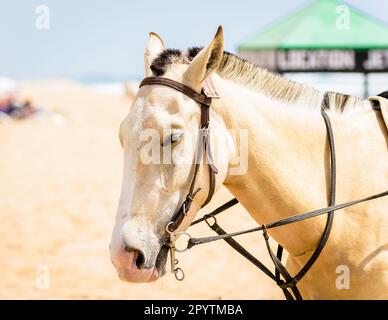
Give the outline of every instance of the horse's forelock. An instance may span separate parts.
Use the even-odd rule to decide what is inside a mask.
[[[154,76],[163,76],[166,72],[168,66],[174,64],[178,63],[182,63],[187,64],[194,59],[194,58],[204,47],[193,47],[184,52],[180,50],[176,49],[166,49],[161,52],[153,61],[151,65],[151,69]]]

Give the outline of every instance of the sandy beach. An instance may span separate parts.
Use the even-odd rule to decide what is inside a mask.
[[[120,281],[110,261],[108,249],[122,179],[122,153],[118,138],[118,129],[131,104],[130,99],[122,95],[97,92],[90,87],[66,80],[28,82],[21,84],[21,97],[31,99],[34,104],[43,108],[43,114],[29,120],[0,122],[0,233],[2,241],[0,247],[0,299],[240,299],[283,299],[281,290],[254,267],[222,241],[200,246],[178,256],[180,263],[186,274],[184,282],[177,282],[171,273],[152,284],[131,284]],[[229,231],[255,226],[254,222],[239,204],[224,214],[219,222]],[[252,234],[238,238],[269,266],[269,258],[266,253],[264,242],[260,234]],[[212,202],[200,215],[207,212],[233,197],[224,189],[217,194]],[[197,236],[212,235],[212,231],[204,225],[193,228],[189,232]]]

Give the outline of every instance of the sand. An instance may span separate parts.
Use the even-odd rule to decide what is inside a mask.
[[[98,93],[86,86],[65,80],[22,83],[21,96],[30,98],[45,110],[44,114],[30,120],[0,123],[0,298],[5,299],[233,299],[282,299],[282,291],[252,265],[241,257],[222,241],[197,247],[177,256],[186,274],[184,282],[178,282],[170,273],[156,282],[149,284],[131,284],[120,281],[109,259],[108,247],[121,185],[122,152],[118,139],[119,124],[128,111],[131,101],[125,96]],[[255,226],[254,222],[239,204],[224,214],[219,221],[229,231]],[[263,240],[260,234],[252,234],[238,238],[269,266]],[[205,213],[233,197],[224,189],[217,193],[211,204],[199,214]],[[189,231],[196,236],[213,235],[212,231],[205,226],[198,226]]]

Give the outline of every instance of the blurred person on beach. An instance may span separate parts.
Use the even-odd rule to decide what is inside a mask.
[[[37,109],[32,106],[31,101],[27,100],[25,102],[21,103],[17,101],[18,87],[15,81],[7,78],[0,78],[0,115],[17,119],[23,119],[28,117],[36,113]]]

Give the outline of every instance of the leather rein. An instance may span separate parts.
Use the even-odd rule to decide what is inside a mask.
[[[158,85],[170,87],[180,92],[199,103],[201,112],[200,123],[200,137],[193,167],[193,175],[187,196],[166,227],[166,231],[168,235],[168,240],[165,245],[170,249],[171,269],[177,280],[183,280],[185,275],[182,269],[177,267],[178,261],[175,257],[175,252],[183,252],[197,245],[223,239],[234,249],[261,270],[281,288],[287,300],[303,300],[296,285],[310,269],[318,258],[328,240],[332,228],[334,217],[334,212],[360,203],[383,197],[388,196],[388,190],[366,198],[335,205],[336,185],[336,158],[334,136],[330,120],[325,111],[329,106],[329,94],[325,93],[321,106],[321,113],[326,127],[330,156],[330,183],[328,207],[299,214],[246,230],[228,233],[218,225],[216,215],[228,209],[238,203],[238,199],[234,198],[212,212],[193,222],[189,226],[195,225],[201,222],[206,222],[209,227],[219,235],[200,238],[192,238],[188,233],[177,230],[185,218],[196,195],[201,189],[195,186],[204,151],[210,179],[208,195],[201,208],[207,205],[213,197],[215,189],[215,175],[218,171],[213,161],[210,143],[209,129],[211,101],[215,98],[219,98],[209,80],[205,81],[206,85],[200,93],[181,83],[164,77],[148,77],[141,82],[139,87],[150,85]],[[284,248],[279,244],[275,255],[269,244],[269,236],[267,230],[273,228],[309,219],[323,214],[327,214],[325,229],[315,250],[307,262],[295,276],[291,276],[281,261]],[[268,252],[275,267],[274,274],[263,264],[238,243],[233,237],[262,230]],[[187,246],[182,249],[177,248],[175,244],[177,238],[182,235],[188,236]],[[378,106],[374,106],[374,111],[381,111]]]

